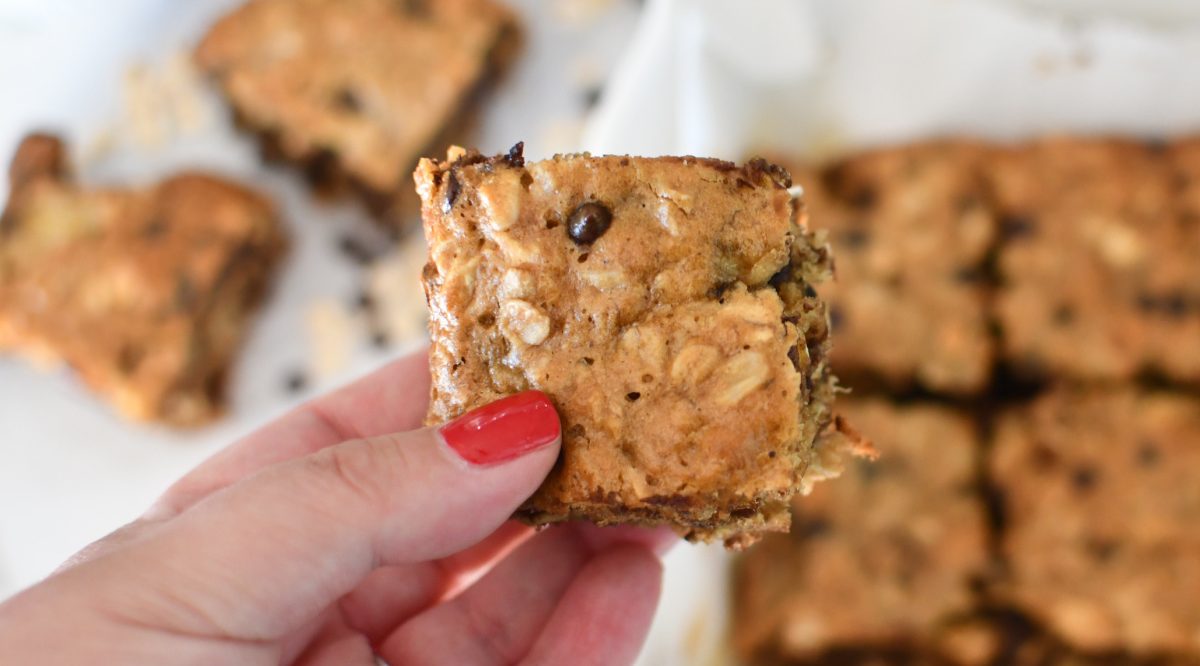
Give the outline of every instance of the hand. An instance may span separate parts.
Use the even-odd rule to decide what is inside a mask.
[[[176,483],[146,515],[85,549],[46,580],[0,605],[0,664],[299,664],[374,665],[376,653],[391,664],[603,664],[631,662],[644,639],[659,594],[662,568],[656,555],[674,539],[664,532],[570,524],[538,532],[506,520],[551,470],[560,448],[559,420],[545,396],[532,392],[502,400],[439,428],[418,429],[426,408],[429,382],[425,353],[403,359],[350,386],[296,410],[216,455]]]

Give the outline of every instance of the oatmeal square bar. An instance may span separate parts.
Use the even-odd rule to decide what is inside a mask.
[[[124,416],[136,420],[157,420],[176,425],[192,425],[212,418],[220,410],[224,380],[246,324],[286,243],[269,202],[236,184],[198,173],[182,173],[143,189],[88,189],[77,185],[67,176],[62,144],[52,136],[32,135],[20,145],[10,169],[11,196],[0,222],[0,347],[48,362],[66,362],[97,392],[109,399]]]
[[[845,158],[822,169],[796,169],[794,178],[803,188],[815,229],[827,230],[838,257],[838,278],[820,289],[829,300],[837,343],[832,352],[833,369],[856,385],[881,384],[884,388],[904,390],[916,385],[942,394],[971,394],[983,391],[990,379],[994,352],[988,325],[986,264],[995,236],[995,221],[986,201],[981,171],[987,152],[982,146],[963,141],[948,141],[880,149]]]
[[[379,219],[397,226],[409,212],[401,199],[412,196],[407,182],[418,157],[433,146],[445,146],[488,81],[496,76],[516,49],[518,27],[513,12],[494,0],[251,0],[219,21],[198,46],[195,57],[200,67],[215,78],[241,123],[261,135],[266,156],[301,164],[308,179],[322,191],[354,189]]]
[[[1033,405],[1007,412],[998,425],[990,468],[994,483],[1003,491],[1006,521],[1003,547],[1013,577],[1006,596],[1073,647],[1086,652],[1124,652],[1142,656],[1200,654],[1200,537],[1195,529],[1200,515],[1200,488],[1195,475],[1200,466],[1200,399],[1193,396],[1126,388],[1082,390],[1059,389],[1038,399]]]
[[[788,529],[787,501],[802,485],[831,472],[840,453],[833,437],[819,450],[814,443],[830,423],[835,380],[826,366],[829,346],[826,308],[812,288],[830,274],[830,259],[825,245],[806,229],[803,210],[790,193],[787,173],[758,159],[742,167],[710,159],[567,155],[526,165],[517,145],[509,155],[489,158],[453,148],[446,161],[422,160],[415,175],[431,255],[423,279],[430,308],[432,391],[428,420],[435,424],[514,392],[537,388],[553,398],[564,424],[561,462],[518,515],[534,525],[581,518],[598,523],[674,524],[691,539],[723,539],[731,546],[747,545],[761,532]]]
[[[996,303],[1003,332],[1004,355],[1016,369],[1033,376],[1065,376],[1088,380],[1124,380],[1148,371],[1190,384],[1200,381],[1200,210],[1200,149],[1194,141],[1166,147],[1117,140],[1049,139],[1003,152],[989,171],[1004,236],[999,258],[1002,285]]]
[[[734,639],[743,658],[754,663],[972,663],[979,656],[955,631],[954,622],[970,612],[975,602],[970,586],[987,567],[985,511],[975,481],[980,440],[977,425],[968,415],[934,404],[895,405],[878,398],[839,401],[839,410],[879,446],[879,460],[850,465],[835,483],[823,484],[794,504],[793,527],[789,535],[771,535],[735,563]]]

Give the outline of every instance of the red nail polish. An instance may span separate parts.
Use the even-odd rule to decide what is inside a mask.
[[[475,465],[488,465],[508,461],[550,444],[559,436],[560,424],[558,415],[553,405],[544,393],[532,390],[507,397],[472,411],[442,426],[439,431],[444,440],[460,457]]]

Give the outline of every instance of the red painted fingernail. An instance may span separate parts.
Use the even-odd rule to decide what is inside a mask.
[[[558,438],[560,431],[559,417],[553,405],[544,393],[532,390],[507,397],[472,411],[442,426],[439,431],[446,443],[463,459],[474,465],[489,465],[508,461],[548,445]]]

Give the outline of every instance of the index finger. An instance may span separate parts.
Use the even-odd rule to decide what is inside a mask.
[[[427,348],[405,356],[346,386],[303,405],[218,452],[173,484],[147,514],[146,518],[161,518],[178,514],[208,495],[273,464],[303,456],[340,442],[415,429],[421,427],[428,403],[430,380]]]

